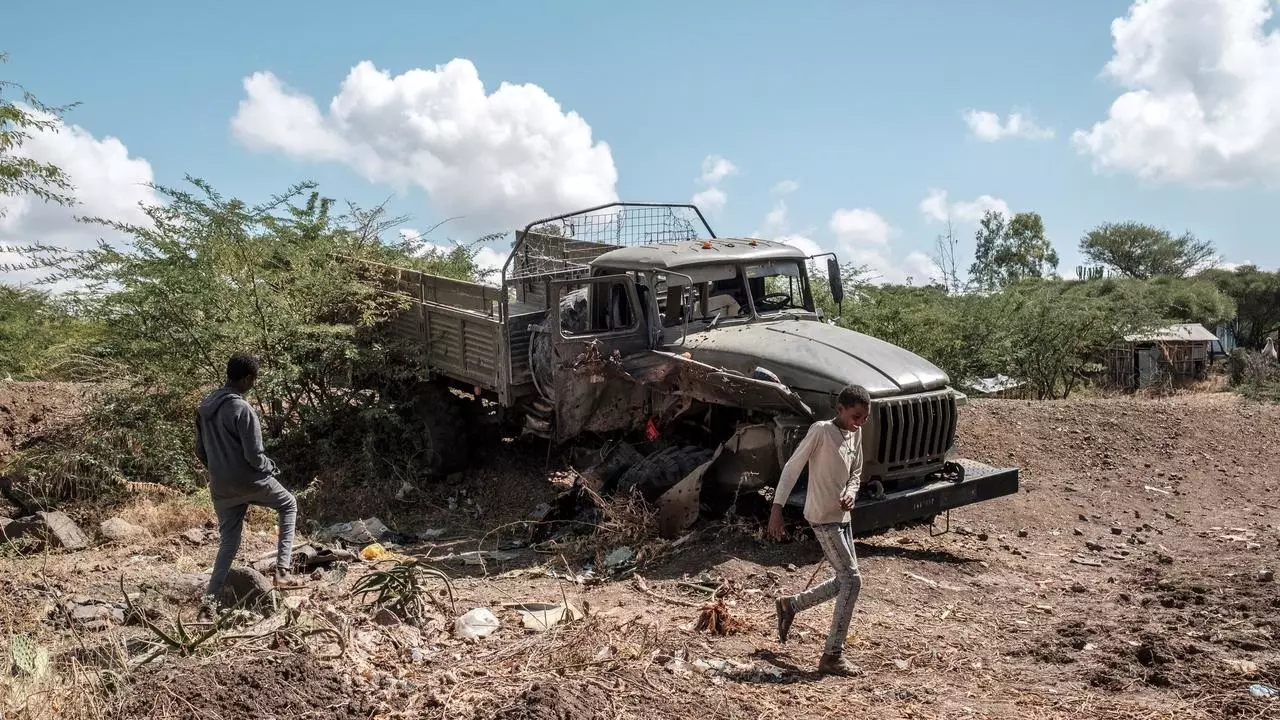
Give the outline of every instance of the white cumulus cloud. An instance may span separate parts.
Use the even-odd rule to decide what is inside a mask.
[[[1177,182],[1193,185],[1220,185],[1252,182],[1273,183],[1280,179],[1280,30],[1266,28],[1273,15],[1273,0],[1136,0],[1126,15],[1111,22],[1114,53],[1104,72],[1127,90],[1112,103],[1106,119],[1072,135],[1076,149],[1092,158],[1095,170],[1131,173],[1144,180]]]
[[[701,167],[701,174],[697,181],[706,187],[702,190],[695,192],[690,202],[701,209],[714,214],[719,214],[727,204],[728,197],[726,192],[718,186],[722,181],[738,172],[737,166],[729,160],[716,154],[710,154],[703,159]]]
[[[729,176],[737,173],[738,169],[734,163],[718,155],[712,154],[703,159],[701,179],[703,183],[714,186]]]
[[[1012,216],[1011,209],[1005,200],[984,194],[970,201],[961,201],[949,202],[947,191],[932,187],[917,207],[929,222],[937,221],[944,222],[948,220],[961,223],[977,223],[988,210],[998,212],[1008,217]]]
[[[155,180],[149,161],[131,155],[122,141],[109,135],[100,139],[80,126],[59,123],[54,129],[34,133],[13,154],[53,164],[61,168],[73,184],[76,205],[69,207],[48,204],[30,196],[0,197],[0,265],[23,264],[23,259],[7,248],[44,244],[75,250],[93,248],[100,240],[115,244],[125,239],[122,235],[105,227],[77,222],[76,216],[96,217],[143,225],[149,222],[138,203],[158,204],[158,195],[148,186]],[[43,275],[43,271],[0,272],[0,282],[20,284],[33,282]],[[66,283],[59,283],[53,290],[71,289]]]
[[[1029,140],[1047,140],[1055,137],[1055,132],[1052,128],[1042,127],[1029,117],[1017,112],[1011,112],[1004,121],[997,113],[972,109],[964,112],[963,119],[976,139],[985,142],[994,142],[1007,138],[1019,138]]]
[[[876,282],[899,284],[905,283],[909,280],[914,284],[928,283],[942,274],[935,264],[924,252],[910,251],[900,262],[893,259],[889,240],[898,232],[885,219],[873,210],[864,208],[835,210],[830,219],[829,227],[836,240],[836,248],[842,262],[850,262],[867,267]]]
[[[434,69],[414,69],[395,76],[365,60],[353,67],[324,111],[313,98],[289,89],[271,72],[258,72],[244,79],[245,96],[230,123],[234,136],[249,149],[262,152],[278,152],[298,160],[337,163],[351,167],[369,181],[404,189],[415,186],[425,191],[435,212],[443,216],[459,216],[464,227],[485,231],[511,229],[541,217],[616,200],[617,171],[608,144],[594,139],[589,124],[575,112],[566,111],[539,85],[502,83],[489,94],[472,61],[456,59]]]
[[[691,203],[701,209],[709,212],[713,214],[717,214],[722,211],[727,203],[727,194],[719,188],[712,187],[698,192],[693,195],[691,199]]]
[[[799,184],[797,181],[790,179],[779,181],[772,189],[772,193],[779,195],[787,195],[796,192],[799,188]]]

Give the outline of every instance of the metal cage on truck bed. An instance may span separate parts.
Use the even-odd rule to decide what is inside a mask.
[[[623,247],[717,236],[694,205],[616,202],[535,221],[515,233],[512,250],[502,267],[498,285],[461,281],[380,263],[345,258],[361,267],[384,291],[412,300],[413,304],[390,320],[391,332],[421,346],[428,368],[493,393],[504,407],[536,394],[529,362],[531,327],[546,319],[549,281],[589,275],[591,262],[606,252]]]

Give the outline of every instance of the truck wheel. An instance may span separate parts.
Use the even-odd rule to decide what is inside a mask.
[[[542,332],[533,332],[531,339],[531,372],[535,377],[537,385],[550,401],[555,399],[552,338],[551,334],[554,330],[549,317]],[[571,332],[582,332],[588,328],[587,305],[587,292],[585,288],[564,295],[560,300],[559,309],[562,327]]]
[[[700,465],[710,460],[713,454],[712,450],[696,446],[673,446],[653,453],[646,457],[622,474],[618,481],[616,491],[623,494],[630,493],[633,488],[639,491],[644,499],[651,503]]]
[[[446,475],[468,469],[473,458],[472,434],[477,418],[475,404],[457,396],[445,385],[433,383],[422,383],[418,388],[411,405],[412,417],[411,425],[417,434],[415,439],[425,459],[425,469],[431,474]]]

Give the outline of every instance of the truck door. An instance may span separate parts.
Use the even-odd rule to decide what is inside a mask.
[[[645,388],[632,381],[614,355],[624,358],[647,349],[649,343],[645,317],[634,281],[628,274],[552,281],[550,294],[553,378],[555,402],[554,438],[557,443],[567,441],[585,431],[600,432],[629,428],[643,419]],[[570,293],[586,289],[586,318],[578,318],[571,328],[559,312],[561,298]]]

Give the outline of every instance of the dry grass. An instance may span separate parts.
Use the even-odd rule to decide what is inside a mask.
[[[159,498],[142,497],[120,508],[115,515],[132,524],[147,529],[157,538],[197,527],[217,527],[216,515],[207,489],[193,494]],[[246,525],[252,530],[274,530],[276,522],[275,512],[259,507],[251,507],[246,519]]]

